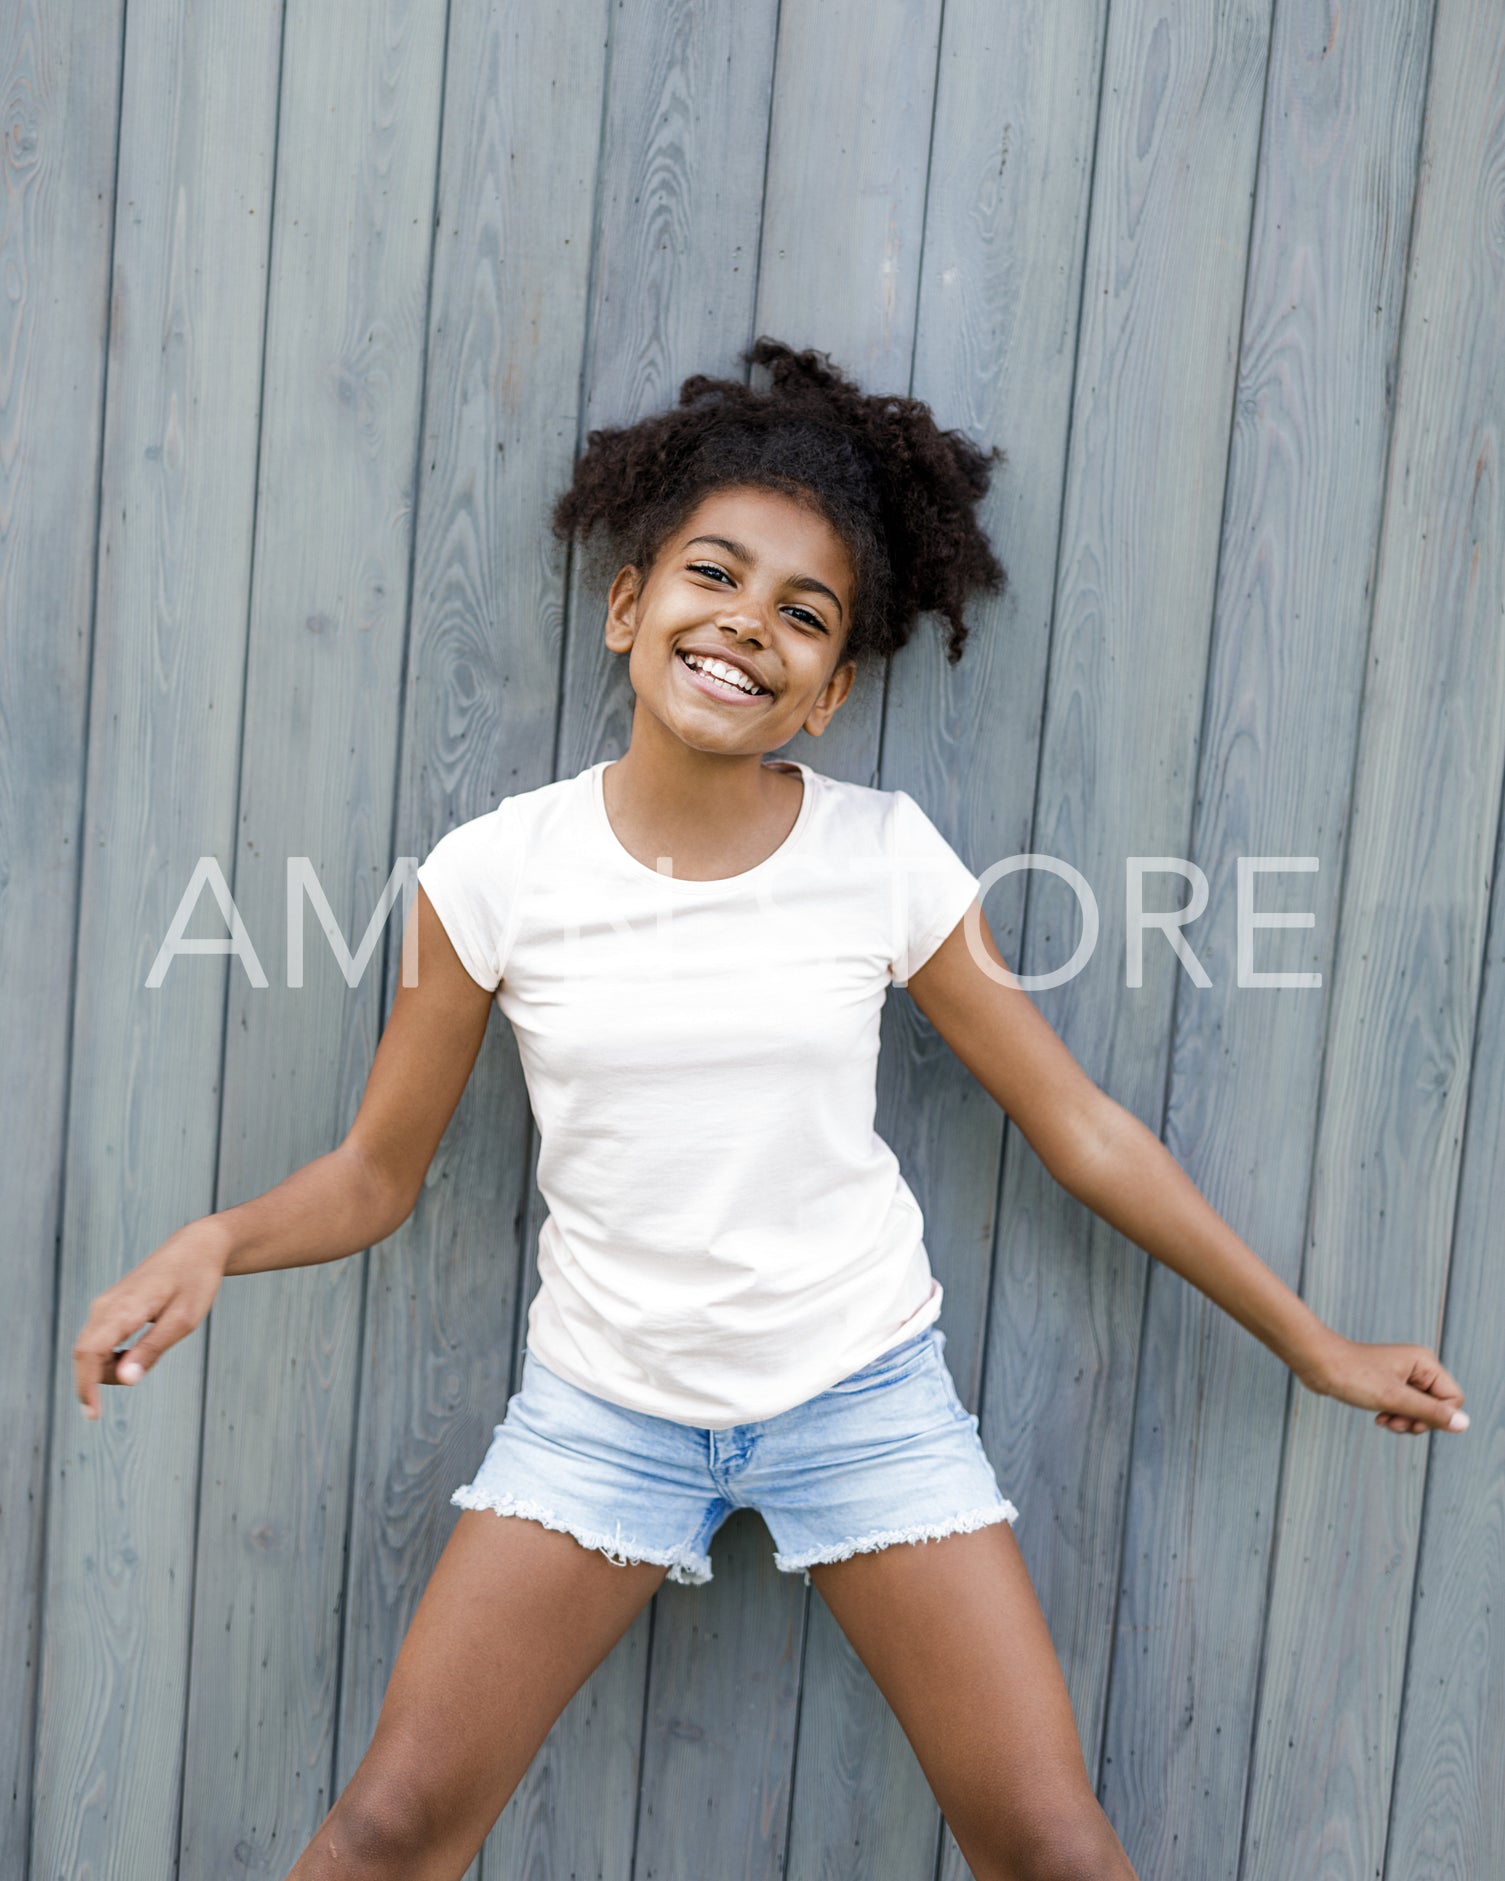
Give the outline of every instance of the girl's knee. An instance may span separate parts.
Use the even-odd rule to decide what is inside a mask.
[[[436,1827],[428,1791],[401,1775],[385,1776],[376,1771],[364,1774],[359,1769],[330,1815],[320,1837],[335,1847],[342,1862],[333,1872],[364,1881],[386,1881],[387,1877],[403,1877],[405,1881],[422,1872],[423,1857],[432,1849]]]
[[[1007,1833],[984,1834],[980,1845],[962,1848],[977,1881],[1135,1881],[1134,1872],[1109,1821],[1094,1798],[1078,1806],[1042,1815],[1026,1826],[1015,1823]]]

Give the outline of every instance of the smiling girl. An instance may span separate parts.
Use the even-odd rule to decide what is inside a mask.
[[[674,408],[625,429],[595,431],[553,518],[560,536],[601,534],[613,564],[604,640],[625,659],[635,702],[629,749],[568,778],[513,795],[443,837],[422,864],[410,929],[423,969],[399,989],[347,1141],[258,1199],[188,1225],[97,1302],[75,1349],[78,1395],[95,1416],[101,1384],[131,1384],[205,1316],[222,1276],[335,1259],[379,1242],[408,1218],[498,1004],[515,1032],[539,1136],[538,1184],[547,1204],[521,1384],[474,1476],[451,1497],[462,1508],[396,1661],[369,1751],[292,1873],[293,1881],[386,1875],[425,1881],[462,1875],[565,1705],[663,1582],[709,1581],[711,1539],[736,1507],[757,1508],[773,1534],[775,1568],[812,1581],[895,1712],[977,1880],[1134,1874],[1089,1782],[1061,1668],[1011,1526],[1015,1517],[948,1371],[920,1211],[891,1150],[873,1130],[880,1015],[889,985],[899,983],[1065,1189],[1236,1317],[1311,1389],[1368,1409],[1392,1432],[1463,1427],[1460,1388],[1424,1346],[1356,1344],[1326,1327],[1217,1216],[1153,1134],[1093,1084],[1013,978],[976,903],[980,882],[907,793],[858,786],[770,756],[802,730],[819,737],[847,699],[858,666],[897,651],[925,610],[945,618],[949,658],[962,655],[966,598],[1004,579],[975,515],[994,461],[912,399],[866,396],[818,355],[761,339],[743,357],[772,370],[770,390],[695,376]],[[151,1319],[128,1358],[112,1348]]]

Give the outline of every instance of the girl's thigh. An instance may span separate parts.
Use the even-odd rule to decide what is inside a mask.
[[[1092,1791],[1061,1665],[1011,1525],[1001,1523],[943,1539],[892,1546],[809,1569],[811,1579],[900,1722],[952,1831],[977,1877],[1070,1873],[1132,1877],[1133,1871]]]
[[[442,1848],[460,1853],[459,1874],[482,1842],[566,1704],[624,1633],[664,1579],[666,1568],[641,1562],[621,1566],[563,1534],[522,1517],[463,1510],[423,1594],[395,1662],[370,1747],[339,1805],[372,1831],[435,1856]]]

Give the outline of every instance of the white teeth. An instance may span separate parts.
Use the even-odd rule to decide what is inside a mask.
[[[750,694],[756,694],[762,691],[739,670],[718,659],[690,654],[684,654],[685,661],[692,669],[702,671],[720,680],[733,685]]]

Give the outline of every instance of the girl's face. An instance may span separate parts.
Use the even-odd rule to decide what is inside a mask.
[[[629,678],[639,704],[680,740],[698,750],[727,755],[758,755],[782,745],[803,728],[818,737],[850,691],[856,663],[842,656],[851,618],[856,578],[846,546],[819,511],[777,491],[739,485],[711,492],[664,544],[645,580],[630,565],[620,570],[610,590],[605,636],[610,650],[629,653]]]

